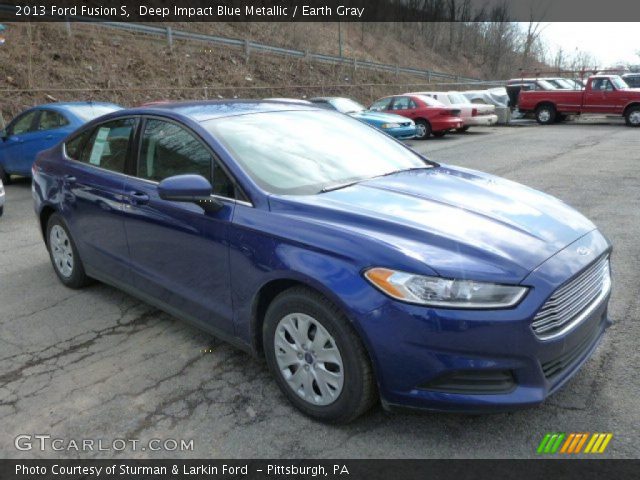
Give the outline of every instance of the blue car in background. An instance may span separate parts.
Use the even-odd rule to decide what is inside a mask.
[[[310,102],[324,108],[332,110],[336,110],[373,126],[398,139],[411,139],[415,137],[416,133],[416,129],[414,121],[402,116],[368,110],[362,105],[352,99],[341,97],[316,97],[309,100]]]
[[[383,405],[470,412],[501,410],[537,405],[568,381],[595,349],[609,324],[607,309],[611,286],[609,263],[611,245],[592,222],[559,200],[514,182],[472,170],[431,162],[401,143],[348,116],[307,105],[257,101],[222,101],[165,104],[113,113],[91,122],[51,149],[42,152],[35,163],[32,184],[35,208],[55,274],[64,285],[78,289],[94,278],[124,290],[257,356],[262,356],[286,397],[305,414],[326,422],[346,422],[359,416],[381,399]]]
[[[27,110],[18,115],[0,134],[0,177],[5,183],[9,183],[11,175],[31,176],[31,167],[38,153],[53,146],[69,134],[85,123],[105,114],[121,109],[123,107],[110,103],[86,102],[75,102],[71,103],[52,103],[38,106]]]

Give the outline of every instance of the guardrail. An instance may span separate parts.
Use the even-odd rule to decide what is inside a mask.
[[[381,71],[385,71],[398,74],[407,74],[426,78],[429,84],[432,79],[483,84],[479,79],[461,76],[435,71],[374,62],[370,61],[318,53],[264,44],[251,41],[247,39],[237,39],[180,30],[176,30],[171,27],[159,27],[135,23],[101,21],[88,17],[74,16],[67,18],[67,30],[71,30],[71,21],[94,25],[102,27],[146,34],[166,38],[170,48],[175,39],[190,41],[195,41],[244,49],[246,56],[253,52],[259,52],[299,58],[305,58],[313,61],[336,64]],[[15,7],[8,5],[0,5],[0,11],[15,12]]]

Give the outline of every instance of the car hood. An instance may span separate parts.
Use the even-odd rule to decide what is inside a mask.
[[[482,281],[485,273],[509,280],[521,279],[547,259],[568,245],[596,228],[589,220],[558,199],[508,180],[470,170],[442,165],[434,168],[409,171],[365,181],[342,189],[310,196],[288,198],[293,201],[318,208],[313,213],[314,218],[340,225],[342,230],[366,231],[368,236],[379,239],[384,238],[384,243],[405,255],[421,260],[434,271],[444,276],[467,274]],[[299,204],[296,212],[305,211]]]
[[[365,111],[351,113],[349,115],[360,120],[365,121],[371,123],[379,124],[390,123],[401,123],[410,122],[411,120],[405,117],[399,115],[363,110]]]

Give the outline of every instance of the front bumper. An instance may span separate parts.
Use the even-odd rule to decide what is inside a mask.
[[[398,128],[380,129],[384,132],[388,134],[397,139],[411,139],[415,137],[416,133],[416,128],[414,124],[409,126],[399,127]]]
[[[510,410],[538,404],[568,381],[595,350],[609,322],[607,311],[609,294],[603,297],[587,317],[566,334],[551,340],[539,340],[530,326],[536,313],[555,290],[586,267],[597,257],[611,249],[602,235],[594,231],[549,259],[528,276],[522,283],[530,287],[529,293],[516,308],[501,310],[463,310],[426,308],[390,300],[362,320],[378,377],[383,405],[389,407],[398,406],[430,410],[473,412]],[[454,388],[460,378],[474,378],[479,381],[463,388]],[[597,253],[589,257],[580,257],[575,251],[582,245]],[[502,383],[494,381],[496,377],[511,379]],[[488,378],[493,380],[489,387],[481,382]]]

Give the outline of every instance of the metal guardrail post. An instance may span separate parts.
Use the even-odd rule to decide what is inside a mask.
[[[71,24],[69,20],[69,16],[65,17],[65,27],[68,38],[69,37],[71,36]]]
[[[249,60],[250,52],[250,41],[247,39],[245,39],[244,42],[244,46],[245,60],[247,61]]]
[[[173,32],[171,27],[167,27],[166,29],[166,33],[168,44],[170,50],[173,50]]]

